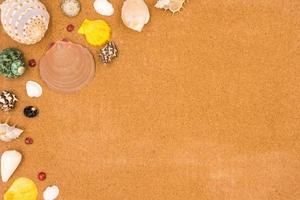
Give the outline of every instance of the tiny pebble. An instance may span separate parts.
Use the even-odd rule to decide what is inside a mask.
[[[31,118],[32,118],[37,116],[39,112],[38,108],[32,106],[29,106],[25,107],[23,112],[26,117]]]
[[[70,32],[72,32],[74,29],[75,28],[74,25],[70,24],[67,26],[67,31]]]
[[[31,59],[28,61],[28,65],[31,67],[35,67],[36,66],[36,62],[35,59]]]
[[[40,181],[44,181],[46,178],[47,177],[45,172],[41,172],[38,174],[38,178]]]
[[[27,137],[25,140],[25,144],[29,144],[27,145],[33,144],[33,139],[31,137]]]

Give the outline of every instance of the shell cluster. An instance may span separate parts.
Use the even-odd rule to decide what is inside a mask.
[[[45,6],[38,0],[5,0],[1,5],[1,21],[4,29],[7,34],[14,40],[20,43],[25,44],[34,44],[38,42],[43,38],[46,31],[47,31],[50,17],[47,11]]]
[[[9,91],[8,91],[5,90],[1,92],[0,97],[0,108],[2,111],[7,112],[11,110],[15,107],[16,103],[18,100],[15,94]]]

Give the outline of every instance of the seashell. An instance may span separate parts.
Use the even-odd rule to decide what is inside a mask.
[[[103,20],[91,20],[85,19],[78,31],[79,34],[85,35],[85,37],[87,41],[90,45],[96,46],[100,46],[104,44],[110,39],[111,33],[111,29],[109,25]]]
[[[105,45],[100,51],[100,56],[102,63],[106,64],[112,62],[112,60],[118,56],[118,50],[114,42],[111,41]]]
[[[139,32],[141,32],[144,26],[144,25],[148,23],[150,19],[150,15],[149,10],[146,3],[145,4],[144,0],[125,0],[122,7],[122,12],[121,16],[124,24],[129,28]]]
[[[95,0],[93,5],[95,10],[96,10],[97,13],[105,16],[109,16],[113,15],[114,11],[114,9],[111,3],[107,0]]]
[[[9,112],[10,110],[14,109],[18,100],[15,94],[9,91],[5,90],[0,93],[0,109],[5,112]]]
[[[74,17],[78,15],[81,9],[81,5],[79,0],[63,0],[62,5],[61,3],[61,8],[64,14],[69,17]]]
[[[4,200],[37,200],[38,194],[38,192],[36,184],[31,180],[27,178],[23,177],[16,179],[6,192],[4,195]]]
[[[24,74],[24,73],[26,69],[24,61],[24,57],[22,52],[19,49],[15,48],[7,48],[0,52],[0,74],[7,78],[17,78]]]
[[[25,0],[27,1],[19,0],[5,0],[1,5],[1,21],[4,29],[7,34],[14,40],[20,43],[29,45],[30,44],[34,44],[40,41],[44,37],[46,30],[47,32],[50,17],[44,5],[38,0]]]
[[[40,75],[43,80],[50,88],[56,91],[65,92],[73,92],[78,90],[81,88],[91,80],[93,79],[95,72],[95,62],[93,56],[88,49],[78,44],[66,41],[56,41],[52,46],[43,56],[40,61]]]
[[[2,180],[3,182],[7,182],[19,165],[22,159],[22,154],[15,150],[10,150],[4,152],[1,157],[1,174]]]
[[[59,188],[57,186],[53,185],[54,186],[50,186],[45,189],[43,193],[43,196],[44,200],[54,200],[58,197],[59,193]]]
[[[26,117],[30,118],[34,118],[34,117],[38,116],[39,113],[39,109],[37,107],[31,106],[26,106],[23,111],[23,113]]]
[[[183,5],[185,2],[185,0],[158,0],[155,6],[157,8],[168,10],[169,10],[174,13],[178,12],[182,9]]]
[[[11,126],[6,123],[0,123],[0,140],[4,142],[9,142],[13,140],[18,138],[23,132],[23,130],[15,127],[16,126]]]
[[[42,94],[42,88],[37,82],[31,81],[27,81],[26,86],[26,91],[28,96],[31,97],[40,97]]]

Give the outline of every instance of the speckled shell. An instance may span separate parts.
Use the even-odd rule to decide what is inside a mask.
[[[38,0],[6,0],[0,5],[1,11],[1,22],[6,33],[14,40],[20,43],[25,44],[34,44],[38,42],[43,38],[46,31],[47,31],[50,18],[49,14],[47,11],[45,6]]]

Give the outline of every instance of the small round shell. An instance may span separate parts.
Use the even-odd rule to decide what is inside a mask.
[[[79,0],[63,0],[62,5],[61,3],[61,8],[64,14],[69,17],[74,17],[78,15],[80,11],[81,7],[80,2]]]
[[[27,81],[26,86],[26,91],[28,96],[31,97],[40,97],[42,94],[42,88],[37,82],[31,81]]]

